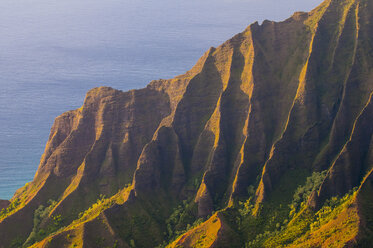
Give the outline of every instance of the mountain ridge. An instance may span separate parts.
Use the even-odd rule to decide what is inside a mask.
[[[310,13],[298,12],[283,22],[264,21],[261,25],[255,23],[217,48],[210,48],[190,71],[173,79],[152,81],[146,88],[124,92],[107,87],[95,88],[88,92],[82,107],[64,114],[56,118],[37,172],[33,181],[17,191],[11,201],[4,203],[4,210],[0,216],[0,247],[274,247],[295,247],[316,246],[355,247],[369,244],[372,231],[372,204],[373,122],[373,62],[372,23],[373,3],[369,0],[327,0]]]

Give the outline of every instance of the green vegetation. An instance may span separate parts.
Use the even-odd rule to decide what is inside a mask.
[[[355,189],[342,197],[333,197],[325,202],[324,206],[319,211],[314,212],[308,208],[305,204],[301,204],[301,209],[295,212],[289,212],[289,217],[290,221],[287,219],[283,220],[274,218],[273,220],[278,221],[275,225],[269,226],[265,220],[268,220],[269,215],[267,214],[266,218],[260,217],[255,217],[248,214],[253,206],[246,203],[239,209],[240,217],[244,219],[239,228],[246,231],[252,229],[260,231],[254,232],[252,230],[246,238],[247,241],[244,247],[281,247],[293,244],[302,239],[301,243],[306,241],[311,235],[318,232],[322,227],[336,219],[344,211],[350,207],[355,195]],[[325,231],[323,235],[315,234],[314,236],[315,242],[322,243],[334,233],[344,228],[352,228],[348,225],[354,224],[355,220],[353,216],[345,219],[343,225],[330,231]],[[277,213],[272,213],[272,219],[276,214]]]
[[[319,188],[323,181],[327,173],[326,169],[325,171],[319,172],[314,172],[311,176],[306,179],[306,184],[302,186],[299,186],[294,194],[292,202],[290,205],[291,211],[290,210],[290,215],[294,215],[300,208],[304,206],[304,205],[307,201],[311,193]]]
[[[18,237],[19,238],[15,238],[14,241],[13,239],[10,245],[10,248],[17,248],[22,247],[23,243],[23,242],[22,238]]]
[[[314,221],[310,226],[311,231],[319,228],[323,225],[336,218],[339,213],[346,208],[350,207],[352,203],[353,197],[355,195],[357,188],[354,188],[348,193],[342,197],[333,197],[327,200],[322,208],[317,212],[316,212]]]
[[[169,240],[171,240],[175,238],[191,228],[192,224],[196,221],[197,212],[196,205],[194,202],[183,201],[183,203],[175,208],[170,216],[166,221],[167,229],[167,235]]]
[[[33,229],[23,246],[23,247],[27,247],[37,242],[42,240],[50,234],[54,233],[63,227],[62,222],[63,224],[63,220],[61,216],[62,215],[50,216],[49,215],[52,210],[57,204],[57,202],[53,200],[48,201],[49,206],[45,208],[42,204],[35,210],[34,215],[34,221],[33,219],[34,224]],[[49,225],[45,226],[47,222]]]
[[[156,246],[160,248],[165,247],[181,235],[191,229],[201,224],[205,219],[201,218],[197,218],[197,207],[195,203],[191,200],[184,200],[181,204],[174,208],[172,213],[166,221],[166,225],[167,231],[164,233],[166,237],[164,242],[158,246]]]
[[[1,210],[0,213],[0,220],[1,220],[13,213],[20,205],[20,201],[17,197],[13,202],[11,202],[9,206],[6,208]]]
[[[356,187],[343,197],[333,197],[325,202],[323,206],[319,211],[315,212],[309,209],[306,203],[311,193],[319,188],[326,175],[326,171],[314,172],[310,177],[306,178],[304,185],[300,185],[294,192],[293,199],[289,205],[283,204],[279,202],[264,202],[260,207],[259,215],[254,215],[255,202],[253,200],[253,190],[251,185],[248,190],[249,194],[248,200],[239,203],[229,211],[229,215],[237,227],[237,231],[245,241],[245,247],[281,247],[289,245],[316,232],[329,223],[336,220],[342,212],[347,210],[351,205],[356,191]],[[347,216],[342,225],[338,225],[339,230],[344,228],[352,230],[354,227],[355,216]],[[315,234],[315,243],[319,240],[325,240],[333,234],[329,233],[321,238]]]
[[[331,233],[327,235],[320,235],[316,232],[322,227],[328,223],[336,219],[341,212],[349,208],[353,200],[356,191],[351,191],[343,197],[334,197],[327,201],[321,209],[315,213],[306,207],[303,208],[289,224],[286,229],[278,233],[271,238],[265,241],[265,247],[278,247],[292,243],[298,239],[309,239],[312,233],[316,242],[324,243],[327,238],[331,236]],[[344,225],[349,224],[355,220],[351,219],[344,220]],[[336,232],[336,224],[333,224],[330,232]],[[343,226],[339,229],[343,229]],[[349,230],[344,230],[346,232]]]
[[[78,220],[73,221],[73,225],[74,224],[78,222],[82,222],[86,221],[91,218],[98,215],[102,210],[106,209],[116,202],[116,200],[114,197],[110,198],[106,198],[104,197],[106,196],[101,194],[95,203],[91,205],[88,209],[83,212],[79,213],[78,218]]]

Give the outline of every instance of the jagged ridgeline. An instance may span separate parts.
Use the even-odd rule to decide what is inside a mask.
[[[146,88],[125,92],[103,87],[89,91],[81,108],[61,115],[56,119],[34,180],[17,191],[11,201],[0,201],[0,247],[143,247],[371,247],[373,234],[373,0],[328,0],[309,13],[297,13],[283,22],[264,21],[262,25],[255,23],[217,48],[210,48],[190,71],[173,79],[152,81]]]

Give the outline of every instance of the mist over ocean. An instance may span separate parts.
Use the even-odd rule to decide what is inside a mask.
[[[85,94],[89,89],[99,86],[109,86],[123,90],[144,87],[150,80],[162,78],[171,78],[190,69],[202,54],[211,46],[217,46],[235,34],[242,31],[251,23],[269,18],[278,21],[283,20],[297,10],[309,11],[320,3],[320,0],[299,1],[295,0],[158,0],[0,0],[0,156],[0,199],[10,199],[17,189],[33,179],[53,122],[55,117],[68,110],[79,108],[83,102]]]

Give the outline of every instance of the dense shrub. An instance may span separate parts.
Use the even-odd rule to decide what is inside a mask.
[[[23,246],[23,247],[27,247],[43,239],[49,235],[50,234],[59,230],[62,226],[63,219],[62,219],[61,215],[51,216],[50,217],[50,223],[47,227],[43,227],[43,222],[47,220],[50,213],[53,209],[56,206],[57,202],[53,200],[49,200],[48,203],[48,207],[43,207],[45,206],[41,205],[35,210],[34,214],[33,225],[33,229],[30,234]]]
[[[311,193],[319,188],[327,174],[327,170],[320,172],[314,172],[311,176],[306,179],[306,181],[305,185],[299,186],[295,192],[293,198],[292,203],[290,204],[291,212],[290,210],[290,215],[292,216],[299,210],[303,203],[304,205]]]
[[[17,208],[20,204],[20,200],[18,198],[16,199],[12,202],[10,204],[7,208],[2,209],[0,212],[0,220],[11,214],[13,211],[17,209]]]

